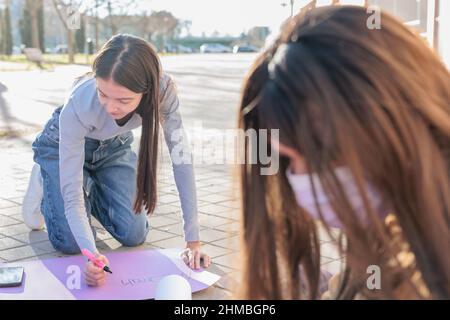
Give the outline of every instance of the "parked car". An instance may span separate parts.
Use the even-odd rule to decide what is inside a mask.
[[[258,52],[259,50],[259,49],[253,46],[249,45],[235,45],[233,48],[233,53],[240,53],[247,52],[245,53],[252,52]]]
[[[54,48],[53,53],[58,54],[66,54],[68,53],[68,49],[67,45],[58,45]]]
[[[167,44],[166,43],[164,52],[169,53],[193,53],[193,49],[189,47],[178,44]]]
[[[177,48],[175,44],[166,44],[164,47],[164,48],[163,52],[168,53],[175,53],[177,52]]]
[[[22,53],[22,49],[21,48],[17,46],[13,46],[12,50],[12,54],[15,55],[21,54]]]
[[[227,46],[223,45],[219,43],[207,43],[209,44],[204,44],[200,46],[200,52],[203,53],[228,53],[232,52],[231,48]]]
[[[185,46],[181,45],[178,45],[178,49],[177,47],[179,53],[192,53],[195,51],[190,47]]]

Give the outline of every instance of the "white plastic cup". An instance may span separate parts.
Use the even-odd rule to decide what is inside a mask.
[[[158,282],[155,295],[155,300],[192,300],[192,292],[191,287],[188,281],[184,277],[177,275],[170,275],[164,277]]]

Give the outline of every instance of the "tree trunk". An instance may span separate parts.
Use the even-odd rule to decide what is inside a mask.
[[[117,30],[117,29],[113,21],[113,14],[112,10],[111,1],[108,1],[107,5],[109,17],[109,22],[111,30],[111,36],[115,35]]]
[[[11,55],[13,50],[13,43],[11,25],[10,8],[10,4],[9,0],[7,0],[6,3],[6,7],[4,13],[4,28],[5,28],[4,32],[4,36],[3,40],[4,44],[4,53],[7,55]]]
[[[95,51],[97,52],[99,49],[99,24],[98,11],[98,7],[99,5],[98,0],[96,0],[95,15]]]
[[[68,51],[69,63],[73,64],[75,62],[74,59],[74,43],[73,30],[69,28],[67,30],[67,35]]]
[[[61,13],[60,8],[58,8],[57,0],[52,0],[53,4],[57,14],[65,29],[66,29],[67,41],[68,53],[69,59],[68,63],[74,63],[74,40],[73,31],[68,25],[66,20]]]
[[[40,42],[39,31],[39,18],[38,16],[41,9],[43,5],[43,1],[41,0],[27,0],[27,4],[26,4],[28,8],[30,13],[31,23],[31,43],[32,47],[36,48],[40,48],[43,47]]]
[[[5,43],[6,41],[4,39],[6,35],[6,31],[5,33],[6,28],[6,24],[4,20],[4,13],[2,9],[0,9],[0,55],[3,55],[5,52]]]
[[[31,19],[32,47],[35,48],[40,48],[39,37],[39,29],[38,20],[37,11],[34,5],[33,6],[33,7],[30,13]]]

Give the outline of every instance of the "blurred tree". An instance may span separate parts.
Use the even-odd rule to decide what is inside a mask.
[[[86,32],[85,21],[84,16],[81,16],[80,27],[80,29],[77,29],[75,33],[76,52],[80,53],[84,53],[85,46],[86,42]]]
[[[257,26],[250,29],[247,34],[247,43],[260,48],[264,46],[266,39],[270,33],[270,32],[269,28],[264,26],[262,27]]]
[[[174,35],[175,37],[179,37],[183,34],[185,36],[191,36],[191,32],[192,22],[191,20],[179,20],[177,25],[174,31]]]
[[[99,4],[100,6],[99,0],[95,0],[95,7],[94,5],[95,11],[95,50],[98,51],[99,49],[99,21],[98,12]]]
[[[31,32],[31,17],[29,9],[28,3],[27,1],[23,8],[22,15],[19,21],[20,32],[21,38],[21,43],[27,47],[32,47]]]
[[[101,0],[91,0],[88,4],[86,9],[84,13],[85,15],[86,20],[85,24],[85,28],[89,28],[86,26],[93,26],[94,34],[94,40],[92,43],[92,38],[89,46],[90,46],[97,51],[98,51],[99,47],[99,29],[100,21],[98,12],[102,2]]]
[[[96,0],[98,7],[105,6],[108,13],[107,21],[109,25],[111,33],[111,36],[117,34],[120,28],[129,21],[130,11],[136,8],[137,1],[135,0],[120,1],[100,0]]]
[[[44,40],[44,31],[43,4],[43,0],[26,0],[25,4],[23,8],[22,16],[19,23],[22,42],[26,47],[30,47],[39,48],[44,52],[45,51]]]
[[[38,8],[37,11],[37,22],[36,20],[38,27],[38,40],[39,46],[42,52],[45,52],[45,38],[44,19],[44,11],[43,0],[40,0],[41,4]]]
[[[104,34],[105,27],[111,31],[106,34],[107,37],[118,33],[120,28],[130,22],[130,17],[129,12],[133,10],[136,0],[111,1],[109,0],[52,0],[57,13],[67,33],[69,57],[70,60],[70,48],[73,47],[73,52],[77,51],[84,50],[84,43],[81,47],[81,43],[84,33],[84,40],[88,36],[86,33],[87,24],[93,26],[94,40],[93,46],[97,52],[101,43],[100,37]],[[71,19],[71,12],[80,16],[80,29],[69,31],[69,27],[66,22]],[[99,17],[99,13],[106,13],[105,17]]]
[[[3,49],[3,53],[7,55],[11,55],[13,50],[12,31],[11,27],[11,23],[10,10],[9,1],[6,1],[6,6],[3,15],[3,20],[2,37]]]
[[[5,50],[4,39],[4,31],[5,27],[4,18],[4,10],[0,9],[0,55],[4,54]]]
[[[66,31],[67,38],[68,60],[69,63],[74,63],[74,31],[76,28],[77,22],[79,22],[80,14],[79,10],[83,0],[52,0],[53,5],[58,16],[62,24]]]
[[[143,13],[141,17],[141,26],[144,36],[147,40],[156,42],[157,46],[159,50],[164,50],[167,40],[172,40],[176,33],[177,27],[178,29],[179,20],[173,16],[171,12],[165,11],[154,11],[149,16],[147,12]]]

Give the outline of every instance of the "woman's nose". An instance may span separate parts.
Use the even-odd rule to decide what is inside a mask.
[[[107,102],[105,106],[106,106],[106,109],[108,113],[114,113],[116,111],[116,107],[115,107],[114,103],[110,102]]]

